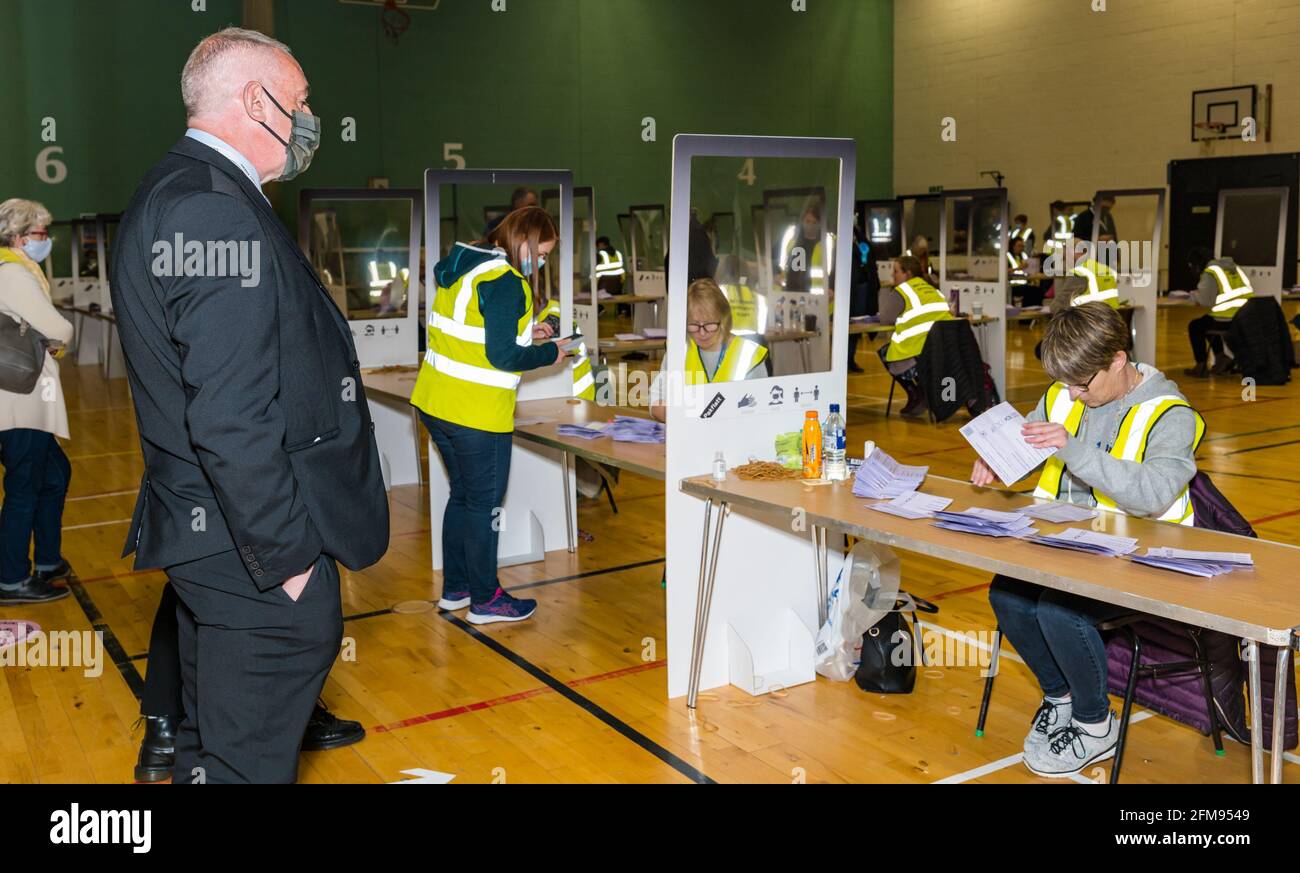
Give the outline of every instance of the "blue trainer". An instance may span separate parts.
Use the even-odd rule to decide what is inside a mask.
[[[465,619],[473,624],[480,625],[498,622],[512,622],[525,620],[532,616],[537,606],[537,601],[533,599],[521,599],[513,597],[499,587],[494,596],[488,603],[472,606]]]

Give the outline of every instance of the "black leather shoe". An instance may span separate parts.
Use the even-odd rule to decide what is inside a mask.
[[[340,719],[330,713],[323,703],[318,701],[310,719],[301,747],[303,751],[322,751],[340,748],[360,742],[365,736],[365,730],[359,722]]]
[[[71,592],[69,588],[52,586],[47,582],[32,576],[15,588],[0,588],[0,606],[23,603],[42,603],[54,601],[67,597]]]
[[[1189,376],[1199,378],[1206,378],[1209,374],[1209,370],[1207,362],[1199,362],[1193,367],[1184,369],[1183,374]]]
[[[59,565],[55,568],[51,570],[34,570],[32,574],[32,579],[39,579],[47,583],[51,583],[68,578],[72,575],[72,569],[69,563],[65,559],[61,559]]]
[[[1235,362],[1234,358],[1224,355],[1216,357],[1214,364],[1210,370],[1210,375],[1215,376],[1225,375],[1231,372]]]
[[[138,760],[134,773],[136,781],[150,783],[164,781],[171,778],[175,760],[175,743],[176,729],[179,719],[169,716],[160,717],[144,717],[145,727],[145,735],[140,748]]]

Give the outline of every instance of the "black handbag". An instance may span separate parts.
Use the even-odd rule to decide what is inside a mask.
[[[0,314],[0,390],[24,395],[29,394],[34,390],[42,373],[48,340],[24,320],[17,320],[7,315]]]
[[[897,694],[910,694],[915,685],[917,660],[924,662],[917,612],[936,614],[940,609],[932,603],[900,591],[893,610],[887,613],[863,635],[860,661],[853,679],[863,691],[874,693]],[[913,626],[908,629],[907,618],[910,614]]]

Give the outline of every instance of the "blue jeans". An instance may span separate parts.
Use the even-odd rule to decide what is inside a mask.
[[[992,582],[989,599],[1003,633],[1033,672],[1046,696],[1055,697],[1071,694],[1073,717],[1081,722],[1093,724],[1103,721],[1111,708],[1107,694],[1106,648],[1096,625],[1128,613],[1132,610],[999,575]]]
[[[32,574],[28,551],[35,540],[34,560],[38,570],[55,569],[61,562],[61,531],[64,502],[71,475],[70,462],[52,434],[38,430],[17,428],[0,432],[0,463],[4,468],[4,498],[0,513],[0,584],[11,585],[24,581]]]
[[[511,433],[498,433],[474,429],[433,417],[421,412],[421,417],[442,459],[449,480],[450,496],[444,512],[442,534],[444,593],[468,591],[473,605],[484,604],[493,598],[499,585],[497,578],[498,531],[505,518],[499,510],[504,501],[510,468],[513,437]]]

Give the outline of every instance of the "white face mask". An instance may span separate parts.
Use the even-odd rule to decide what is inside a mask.
[[[48,239],[41,240],[30,240],[22,246],[22,249],[27,256],[38,263],[43,262],[50,253],[52,249],[52,240]]]

